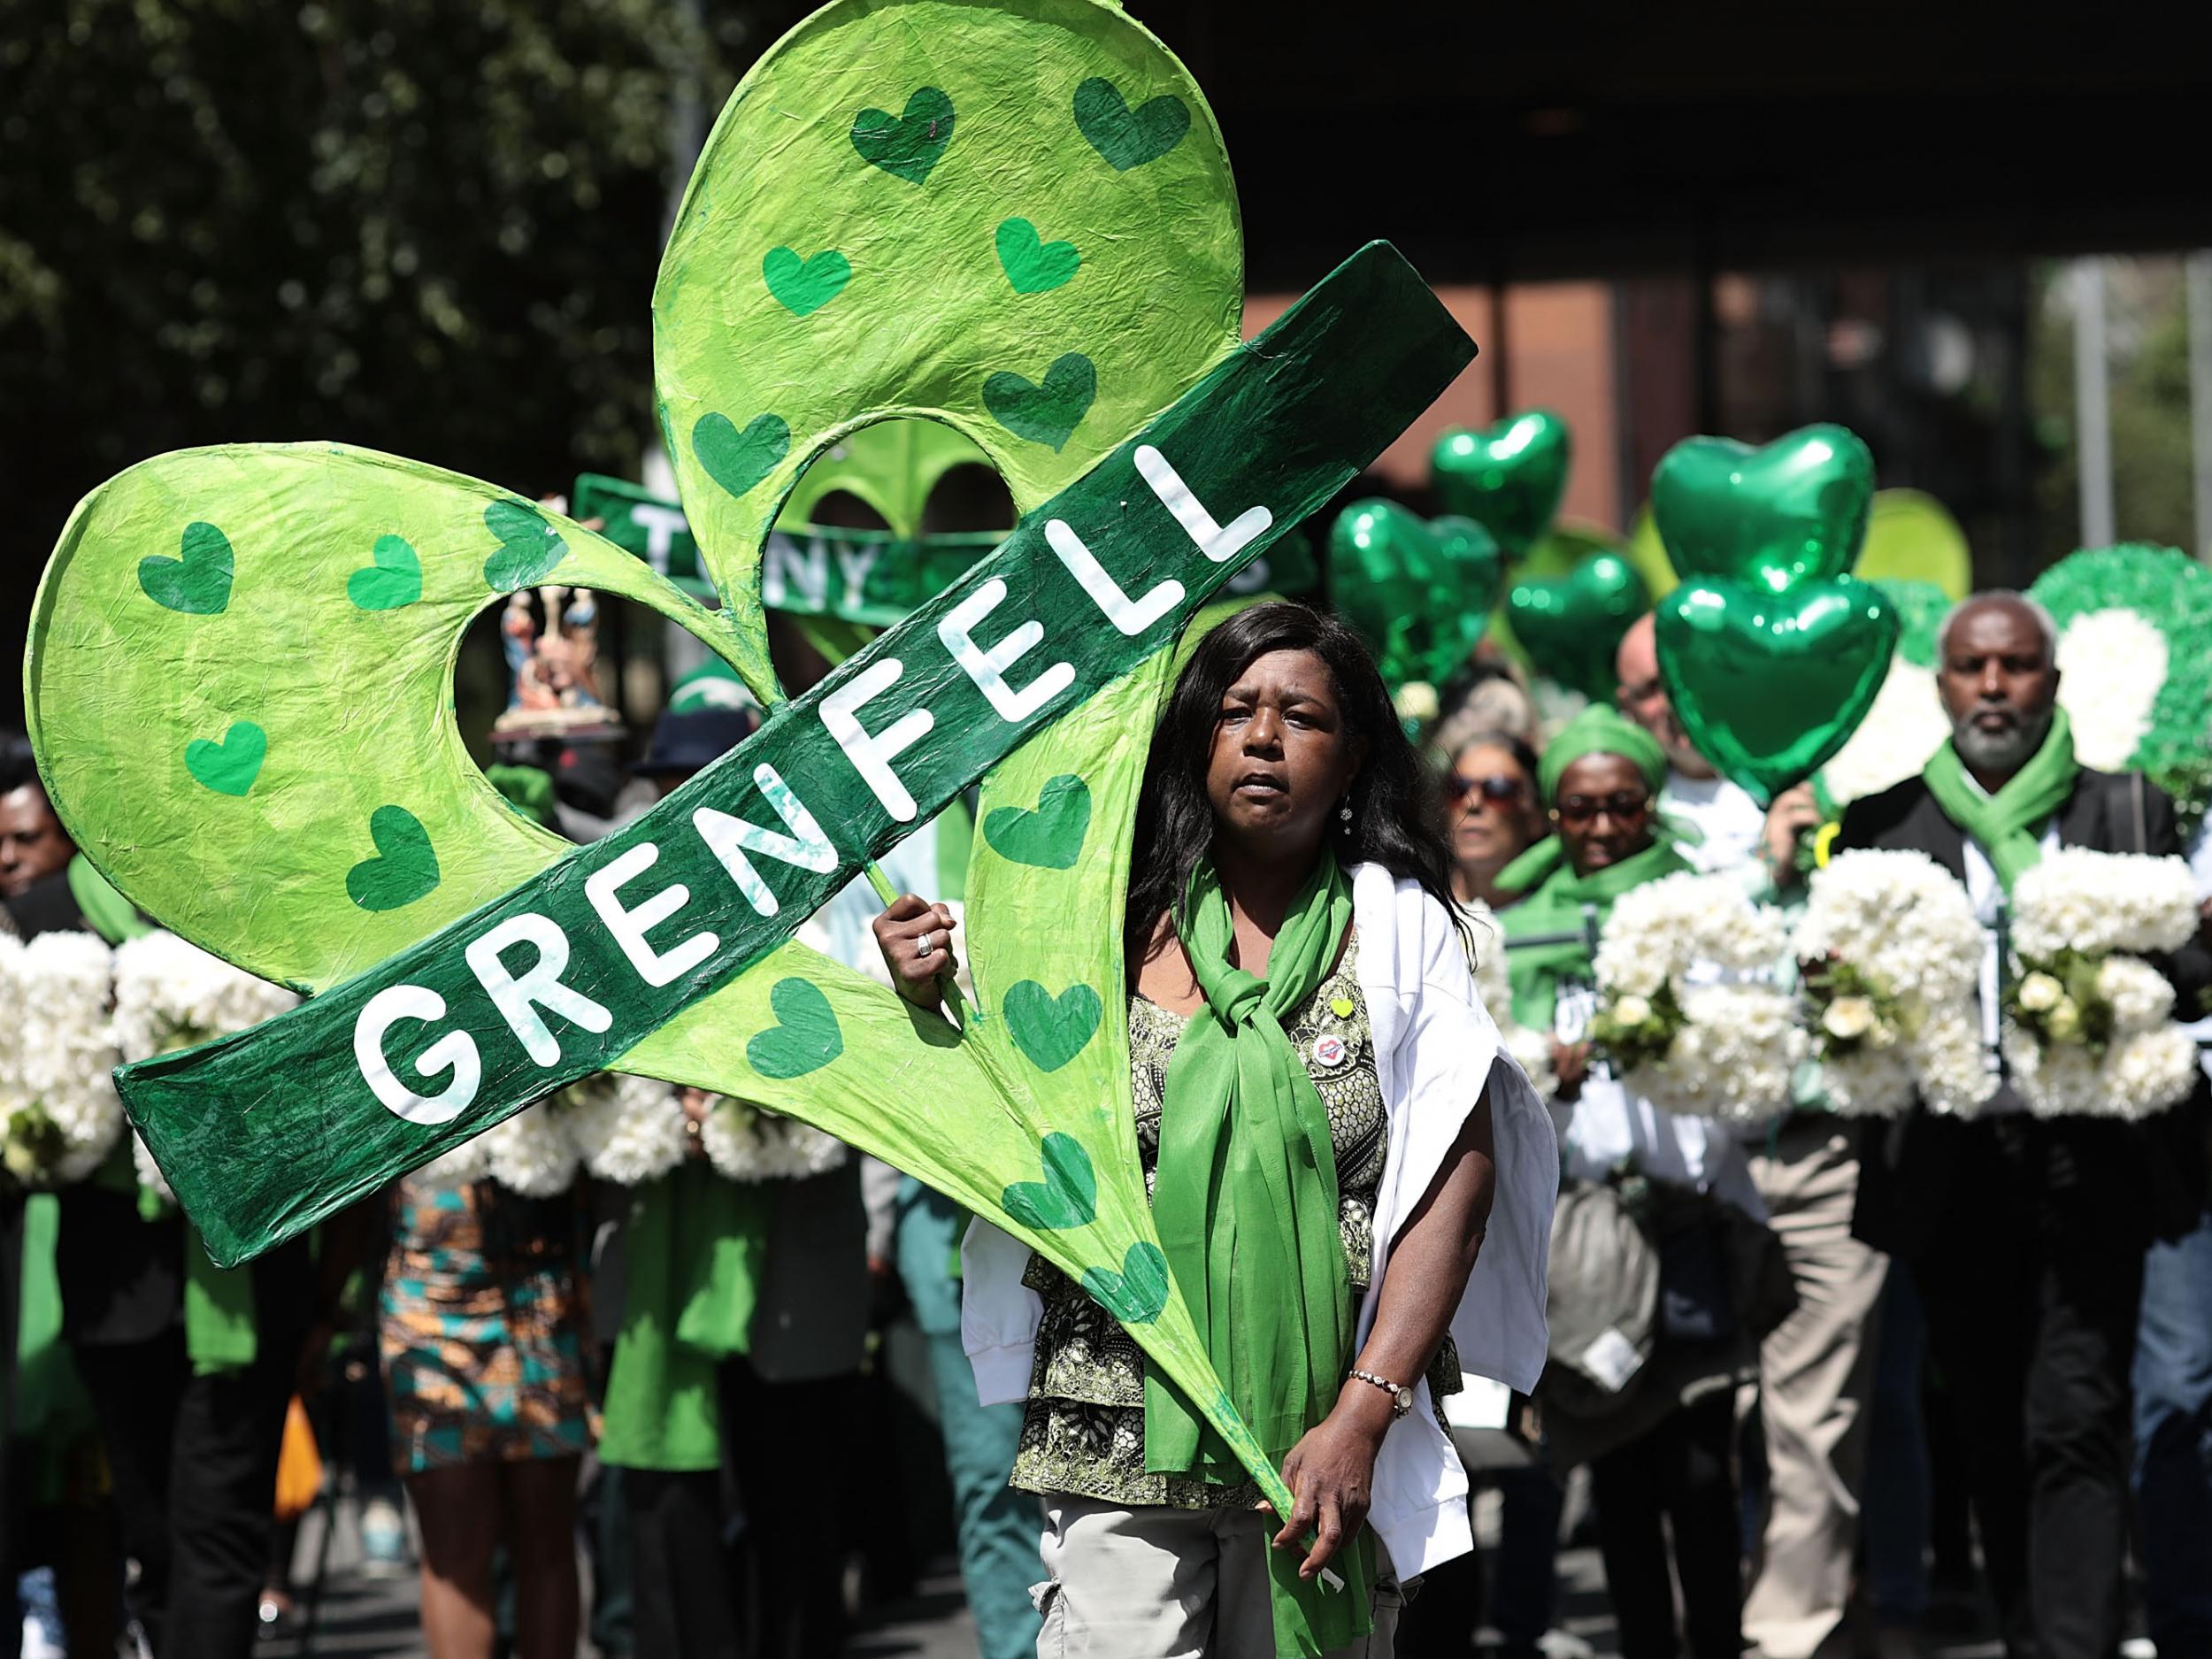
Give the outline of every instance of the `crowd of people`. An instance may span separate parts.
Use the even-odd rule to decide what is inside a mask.
[[[1962,603],[1943,626],[1936,683],[1953,736],[1923,774],[1828,816],[1804,787],[1763,807],[1696,751],[1671,711],[1647,617],[1620,645],[1617,694],[1546,733],[1526,685],[1502,657],[1478,657],[1417,749],[1363,644],[1325,611],[1260,603],[1213,628],[1184,667],[1153,735],[1127,879],[1125,994],[1136,1141],[1162,1246],[1225,1388],[1297,1502],[1271,1516],[1247,1470],[1087,1286],[894,1170],[853,1156],[756,1184],[724,1179],[704,1155],[713,1099],[682,1092],[690,1157],[655,1182],[533,1198],[434,1165],[243,1270],[213,1271],[186,1219],[137,1179],[127,1142],[96,1178],[0,1209],[11,1428],[0,1563],[37,1606],[26,1631],[47,1652],[240,1657],[289,1612],[288,1545],[272,1502],[296,1396],[351,1488],[387,1518],[396,1479],[413,1514],[424,1641],[436,1659],[568,1659],[586,1635],[602,1655],[811,1656],[841,1651],[855,1560],[903,1527],[879,1333],[892,1302],[909,1310],[980,1653],[1464,1655],[1487,1625],[1511,1659],[1560,1651],[1555,1556],[1581,1470],[1624,1659],[1911,1659],[1972,1594],[1970,1529],[1997,1627],[2013,1659],[2108,1659],[2127,1629],[2129,1559],[2162,1659],[2212,1654],[2212,1251],[2202,1097],[2138,1122],[2032,1115],[2005,1084],[1978,1116],[1834,1116],[1808,1070],[1787,1111],[1754,1126],[1654,1105],[1593,1041],[1593,956],[1610,910],[1637,888],[1689,869],[1727,877],[1764,904],[1802,902],[1809,849],[1915,849],[1959,879],[1995,939],[2012,879],[2052,847],[2185,856],[2172,803],[2142,779],[2078,765],[2057,697],[2056,631],[2032,602],[1997,593]],[[624,819],[742,740],[757,720],[729,681],[672,699],[626,789],[602,762],[494,769],[515,808],[580,838]],[[899,901],[849,890],[820,918],[817,940],[940,1020],[963,918],[942,848],[910,841],[884,861]],[[12,932],[125,935],[147,926],[74,849],[20,743],[0,776],[0,891]],[[2161,964],[2187,1003],[2212,980],[2212,956],[2193,944]],[[1469,1517],[1484,1488],[1502,1498],[1488,1575]],[[1506,1005],[1486,1010],[1477,970],[1502,959]],[[363,1525],[372,1559],[398,1560],[396,1527]],[[785,638],[787,686],[820,674]],[[1508,1021],[1542,1049],[1507,1058]]]

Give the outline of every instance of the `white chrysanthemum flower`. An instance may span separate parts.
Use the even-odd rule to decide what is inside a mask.
[[[154,1159],[143,1139],[134,1132],[132,1138],[134,1168],[140,1184],[154,1192],[165,1201],[175,1202],[175,1194]]]
[[[559,1111],[548,1102],[541,1102],[514,1114],[477,1138],[484,1146],[489,1178],[526,1198],[546,1198],[565,1191],[572,1184],[581,1159]]]
[[[126,941],[114,951],[115,1025],[118,1045],[127,1061],[137,1061],[250,1028],[297,1005],[296,995],[226,962],[164,930]]]
[[[1792,953],[1801,962],[1833,958],[1849,964],[1907,1004],[1936,1005],[1971,996],[1978,981],[1985,940],[1963,887],[1928,856],[1916,851],[1857,850],[1840,855],[1809,879],[1807,905],[1792,936]]]
[[[703,1138],[709,1158],[726,1178],[748,1182],[798,1178],[824,1172],[841,1166],[849,1154],[843,1142],[818,1129],[727,1097],[716,1096],[703,1126]]]
[[[1820,1083],[1828,1110],[1845,1116],[1896,1115],[1910,1108],[1917,1085],[1909,1049],[1901,1045],[1878,1046],[1869,1042],[1845,1052],[1829,1054],[1821,1060]]]
[[[1923,1102],[1931,1112],[1942,1116],[1972,1117],[1996,1092],[1997,1081],[1989,1068],[1979,1035],[1963,1004],[1934,1010],[1908,1045]]]
[[[2167,1024],[2173,1010],[2175,995],[2171,984],[2150,964],[2134,957],[2116,955],[2107,958],[2098,968],[2096,995],[2110,1006],[2116,1031],[2130,1033],[2142,1032]]]
[[[2091,956],[2171,952],[2187,943],[2198,931],[2199,915],[2193,881],[2185,860],[2064,848],[2049,854],[2016,880],[2013,893],[2012,946],[2024,957],[2044,960],[2067,949]]]
[[[1686,1023],[1677,1034],[1663,1063],[1636,1069],[1624,1081],[1660,1110],[1741,1124],[1764,1120],[1790,1108],[1794,1072],[1809,1053],[1809,1042],[1798,1022],[1795,998],[1768,985],[1711,985],[1690,987],[1681,995]]]
[[[2169,675],[2170,654],[2166,634],[2153,622],[2131,608],[2117,607],[2079,614],[2067,624],[2057,644],[2056,663],[2062,675],[2061,701],[2069,711],[2077,754],[2083,764],[2106,771],[2127,770],[2151,725],[2157,700]]]
[[[560,1095],[558,1110],[586,1167],[595,1177],[625,1186],[642,1185],[669,1173],[683,1161],[687,1139],[677,1088],[664,1082],[619,1073],[601,1073],[572,1086]]]
[[[412,1171],[408,1179],[426,1186],[449,1187],[466,1186],[488,1177],[490,1171],[489,1151],[486,1136],[478,1134]]]
[[[1932,670],[1916,665],[1900,656],[1894,659],[1869,712],[1841,751],[1822,767],[1820,777],[1831,798],[1841,806],[1878,793],[1917,774],[1951,734],[1936,691]]]
[[[110,1074],[119,1060],[110,1009],[112,953],[104,941],[88,933],[47,933],[10,952],[5,965],[16,1034],[8,1076],[0,1086],[0,1104],[5,1108],[4,1156],[8,1169],[28,1186],[54,1187],[80,1181],[100,1167],[123,1132],[126,1120]]]
[[[2017,995],[2020,1006],[2030,1012],[2044,1013],[2054,1010],[2065,996],[2062,982],[2049,973],[2039,971],[2029,973],[2021,982]]]
[[[1877,1025],[1878,1018],[1875,1004],[1870,998],[1858,995],[1837,997],[1824,1011],[1821,1019],[1822,1029],[1831,1036],[1847,1041],[1868,1036]]]

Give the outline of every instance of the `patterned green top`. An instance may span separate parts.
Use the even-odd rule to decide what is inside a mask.
[[[1198,1509],[1252,1507],[1262,1496],[1254,1482],[1229,1487],[1144,1470],[1143,1354],[1119,1323],[1069,1277],[1033,1255],[1024,1282],[1044,1299],[1029,1395],[1010,1484],[1038,1493],[1066,1492],[1112,1503]],[[1375,1202],[1387,1154],[1387,1124],[1364,1002],[1357,980],[1356,937],[1338,967],[1288,1022],[1288,1034],[1303,1058],[1329,1116],[1338,1176],[1342,1237],[1355,1302],[1364,1292],[1371,1269]],[[1137,1142],[1148,1192],[1155,1186],[1165,1077],[1186,1019],[1134,995],[1128,1006]],[[1460,1386],[1456,1357],[1448,1339],[1429,1378],[1437,1398]]]

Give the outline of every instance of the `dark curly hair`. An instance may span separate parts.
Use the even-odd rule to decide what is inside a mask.
[[[1210,851],[1216,829],[1205,780],[1223,697],[1230,686],[1258,657],[1278,650],[1310,650],[1329,670],[1348,735],[1365,739],[1367,753],[1348,794],[1353,818],[1331,838],[1340,864],[1378,863],[1399,879],[1415,880],[1446,909],[1465,938],[1450,884],[1449,849],[1440,830],[1433,781],[1400,726],[1388,693],[1365,646],[1341,620],[1299,603],[1275,602],[1254,605],[1219,624],[1199,643],[1172,691],[1154,731],[1137,811],[1123,940],[1128,976],[1133,985],[1161,918],[1180,904],[1194,865]]]

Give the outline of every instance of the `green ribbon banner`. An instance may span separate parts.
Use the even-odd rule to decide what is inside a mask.
[[[1018,526],[994,553],[642,817],[378,966],[254,1030],[119,1070],[124,1101],[218,1263],[228,1266],[266,1249],[573,1079],[603,1069],[774,949],[845,883],[1022,743],[1169,645],[1202,603],[1371,463],[1473,357],[1474,346],[1394,248],[1373,242],[1345,262],[1263,335],[1230,353],[1171,407]],[[809,981],[779,982],[767,1031],[728,1033],[764,1076],[795,1077],[835,1054],[836,1025]],[[331,1148],[308,1167],[266,1153],[294,1143]]]
[[[762,599],[766,608],[799,615],[828,616],[872,626],[891,626],[950,587],[1002,542],[1002,533],[941,534],[905,539],[891,532],[801,526],[771,532],[761,564]],[[603,521],[601,534],[694,596],[712,602],[717,596],[680,505],[624,480],[586,472],[576,479],[572,516]],[[1227,586],[1236,595],[1270,592],[1287,597],[1310,593],[1318,586],[1318,565],[1303,531],[1294,528],[1239,572]]]

